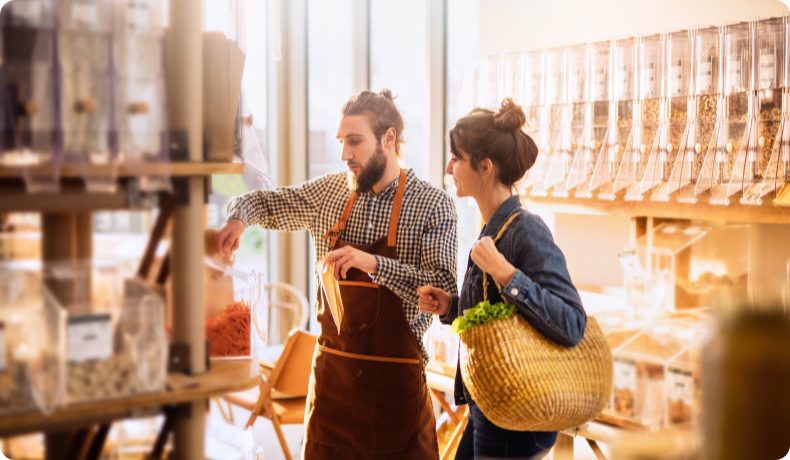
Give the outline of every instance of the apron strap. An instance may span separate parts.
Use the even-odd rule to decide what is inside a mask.
[[[405,191],[406,180],[406,175],[405,171],[401,169],[399,183],[396,193],[390,220],[388,238],[388,247],[396,247],[396,243],[397,229],[399,220],[399,216],[401,209]]]
[[[324,239],[330,238],[330,248],[334,249],[340,235],[346,228],[346,224],[354,204],[357,198],[357,193],[353,192],[347,203],[339,222],[324,235],[321,237]]]

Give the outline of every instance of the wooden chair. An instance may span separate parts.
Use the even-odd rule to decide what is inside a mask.
[[[257,395],[252,392],[235,393],[224,396],[225,401],[250,411],[251,415],[246,426],[251,426],[259,415],[271,420],[285,456],[287,460],[293,460],[280,425],[304,423],[304,416],[313,356],[316,344],[316,336],[294,328],[287,337],[282,354],[274,366],[269,379],[262,375],[262,382]]]

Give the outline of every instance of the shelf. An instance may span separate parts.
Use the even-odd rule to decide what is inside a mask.
[[[72,429],[98,423],[103,423],[124,418],[158,413],[161,406],[208,399],[210,397],[249,389],[260,383],[260,368],[257,360],[248,359],[235,361],[212,361],[210,371],[193,378],[200,382],[198,386],[177,391],[169,391],[137,395],[131,397],[77,404],[56,410],[53,414],[46,416],[37,411],[0,417],[0,437],[32,432]]]
[[[197,176],[219,174],[243,174],[246,166],[242,162],[174,162],[169,164],[157,163],[147,163],[142,166],[142,173],[147,175],[154,174],[167,174],[169,169],[169,176]],[[82,172],[79,165],[60,165],[60,179],[77,179],[82,178]],[[14,179],[23,177],[23,169],[19,167],[0,166],[0,178],[7,179]],[[136,177],[136,171],[124,165],[117,165],[117,178]],[[110,166],[89,166],[89,173],[99,175],[110,175]]]
[[[647,198],[640,201],[624,201],[624,190],[613,200],[590,199],[571,197],[566,198],[525,196],[523,198],[529,210],[573,214],[598,215],[618,215],[632,217],[639,216],[706,220],[717,221],[786,224],[790,223],[790,206],[781,206],[780,200],[786,195],[790,204],[790,186],[786,186],[780,191],[776,206],[771,195],[764,198],[761,206],[740,205],[740,194],[731,198],[729,206],[708,204],[708,196],[704,195],[698,197],[697,203],[691,204],[678,202],[675,195],[670,196],[670,202],[651,201]]]

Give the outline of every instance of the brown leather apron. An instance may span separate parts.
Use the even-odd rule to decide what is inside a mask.
[[[339,282],[345,312],[339,333],[325,297],[320,288],[316,306],[317,318],[321,328],[314,357],[306,414],[306,431],[302,458],[306,460],[329,459],[439,459],[432,406],[424,377],[423,360],[419,346],[406,318],[401,299],[390,290],[372,282],[368,274],[355,268],[348,270],[346,279]],[[338,224],[328,232],[332,249],[350,246],[372,254],[396,259],[396,234],[406,181],[406,175],[402,170],[387,235],[369,245],[351,245],[338,238],[344,229],[357,195],[352,194]]]

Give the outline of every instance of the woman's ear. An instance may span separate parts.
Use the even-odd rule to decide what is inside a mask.
[[[493,170],[493,162],[488,158],[484,158],[486,159],[481,160],[479,164],[479,170],[481,174],[485,177],[489,176],[492,174]]]

